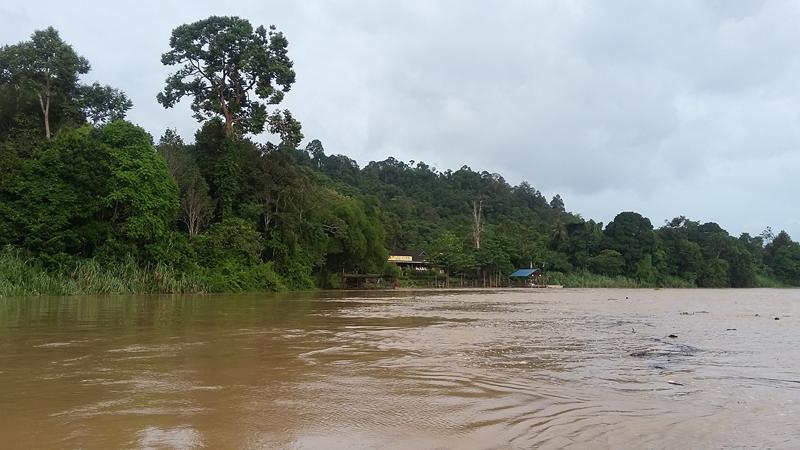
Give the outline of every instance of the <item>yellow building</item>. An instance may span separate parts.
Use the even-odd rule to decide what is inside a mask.
[[[426,256],[424,252],[418,252],[395,249],[391,251],[388,257],[388,261],[396,264],[404,271],[428,271],[430,268]]]

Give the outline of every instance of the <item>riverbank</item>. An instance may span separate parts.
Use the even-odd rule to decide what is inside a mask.
[[[183,271],[161,264],[150,267],[142,267],[131,260],[113,264],[102,264],[95,260],[77,260],[47,268],[35,260],[24,256],[21,252],[8,248],[0,251],[0,297],[13,297],[47,295],[144,294],[170,294],[248,292],[270,292],[292,290],[275,272],[269,263],[251,267],[197,268],[191,271]],[[565,273],[553,272],[548,275],[548,284],[562,286],[566,288],[696,288],[694,284],[678,278],[671,278],[655,283],[644,282],[624,277],[610,277],[584,272]],[[418,286],[410,279],[401,279],[400,291],[426,290],[447,291],[510,289],[508,286],[479,286],[461,287],[453,283],[446,287]],[[762,276],[757,278],[758,287],[786,287],[780,283],[770,278]]]
[[[27,257],[20,251],[12,248],[0,249],[0,297],[50,295],[140,294],[231,293],[257,291],[270,292],[287,290],[286,284],[274,271],[270,262],[250,266],[228,265],[212,268],[196,267],[192,270],[180,270],[164,264],[141,266],[130,258],[120,262],[103,264],[94,259],[75,259],[48,267],[33,258]]]

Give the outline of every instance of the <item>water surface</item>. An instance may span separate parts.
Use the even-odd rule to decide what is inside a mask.
[[[0,299],[0,447],[23,448],[706,448],[745,447],[800,448],[800,290],[566,290],[434,293],[389,292],[214,296],[161,296]]]

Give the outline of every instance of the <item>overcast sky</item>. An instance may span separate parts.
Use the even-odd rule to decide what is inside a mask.
[[[302,123],[306,140],[321,139],[327,153],[344,153],[362,164],[392,156],[405,161],[424,161],[442,170],[469,165],[474,169],[500,173],[513,185],[526,180],[549,197],[561,193],[569,210],[606,223],[621,211],[634,210],[650,218],[655,227],[677,215],[719,223],[733,234],[757,234],[768,225],[800,237],[800,218],[796,197],[800,188],[800,7],[797,1],[677,0],[655,2],[578,0],[469,2],[463,1],[266,1],[66,1],[4,0],[0,7],[0,44],[26,40],[32,31],[51,25],[93,65],[86,79],[122,88],[135,103],[128,117],[158,138],[167,127],[175,128],[190,141],[197,127],[186,102],[166,111],[154,99],[170,69],[159,64],[173,27],[214,15],[240,15],[256,25],[274,24],[288,37],[298,79],[284,103]]]

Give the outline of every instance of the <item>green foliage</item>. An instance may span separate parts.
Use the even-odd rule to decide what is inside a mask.
[[[89,64],[87,60],[76,53],[71,46],[65,43],[54,28],[50,27],[44,30],[35,31],[29,41],[3,47],[0,51],[0,82],[13,86],[23,95],[31,95],[27,98],[38,100],[45,137],[51,139],[51,119],[66,119],[72,111],[70,108],[72,99],[78,91],[78,78],[89,71]]]
[[[650,285],[655,285],[658,275],[652,263],[652,255],[647,254],[636,264],[635,278],[641,282]]]
[[[466,252],[463,240],[450,231],[445,231],[431,245],[429,254],[429,258],[432,263],[444,269],[446,273],[450,274],[455,273],[464,273],[475,267],[475,262],[471,255]]]
[[[192,244],[199,258],[199,262],[204,266],[213,268],[230,265],[248,266],[258,264],[261,260],[261,254],[264,248],[263,240],[250,222],[237,218],[231,218],[211,226],[207,233],[194,237]]]
[[[321,225],[327,236],[326,262],[325,269],[331,272],[348,272],[377,273],[382,269],[389,253],[383,246],[383,231],[380,226],[380,222],[375,217],[376,212],[365,208],[363,203],[356,199],[346,197],[333,193],[329,193],[329,210],[322,220]]]
[[[546,276],[546,283],[552,285],[560,285],[566,288],[636,288],[643,287],[640,283],[633,279],[622,276],[608,277],[610,276],[600,275],[589,272],[578,271],[566,273],[560,272],[548,272]]]
[[[783,288],[789,286],[767,275],[763,274],[756,274],[755,279],[755,287],[762,288]]]
[[[598,255],[588,258],[587,264],[591,271],[595,273],[613,277],[621,275],[624,271],[625,265],[625,260],[621,253],[615,250],[604,249]]]
[[[61,135],[33,157],[25,160],[20,164],[18,173],[9,181],[0,197],[5,207],[0,209],[0,221],[8,225],[6,243],[19,245],[36,253],[44,253],[49,255],[68,254],[92,256],[97,246],[107,239],[111,227],[102,219],[104,208],[103,200],[109,193],[106,182],[111,176],[111,159],[108,148],[92,137],[90,128],[81,128]]]
[[[180,208],[179,219],[184,225],[189,235],[193,236],[202,231],[210,219],[213,212],[213,205],[208,186],[193,155],[174,130],[168,129],[159,142],[158,151],[165,162],[169,172],[178,187],[180,200]]]
[[[103,200],[103,205],[110,215],[109,220],[114,228],[114,236],[117,241],[125,242],[132,246],[141,247],[155,244],[167,236],[175,220],[179,203],[177,187],[168,173],[165,163],[156,153],[152,143],[152,138],[141,128],[124,121],[115,121],[99,129],[98,140],[109,148],[111,177],[108,181],[108,193]]]
[[[209,292],[236,292],[259,291],[278,291],[286,289],[283,281],[275,271],[272,263],[259,263],[251,265],[244,265],[233,260],[225,260],[219,265],[203,271]]]
[[[129,99],[118,89],[96,83],[86,86],[79,83],[80,75],[88,73],[90,66],[86,59],[78,55],[70,45],[64,42],[53,27],[33,32],[30,40],[0,48],[0,96],[0,102],[10,106],[0,116],[0,128],[37,129],[48,139],[65,127],[78,126],[87,118],[97,124],[123,118],[132,105]],[[38,125],[34,126],[25,118],[38,117]]]
[[[385,262],[382,273],[384,279],[390,282],[398,279],[402,276],[402,272],[398,265],[393,263]]]
[[[208,283],[197,272],[176,270],[166,264],[157,264],[150,266],[142,266],[130,258],[114,263],[102,263],[94,259],[68,261],[55,266],[48,267],[21,251],[9,247],[0,250],[0,297],[43,295],[124,294],[141,293],[172,293],[209,292]]]
[[[729,282],[728,277],[729,264],[725,260],[718,258],[713,258],[715,259],[706,260],[699,274],[697,282],[698,286],[703,287],[727,287]]]
[[[174,106],[183,96],[192,97],[192,108],[198,121],[217,116],[224,117],[226,133],[231,136],[234,128],[246,133],[260,133],[270,117],[266,106],[279,104],[295,80],[292,62],[287,55],[288,42],[282,33],[275,30],[275,26],[253,28],[249,21],[236,17],[213,17],[177,27],[172,33],[170,43],[171,50],[163,55],[161,60],[164,65],[179,65],[178,70],[167,78],[164,91],[158,94],[158,101],[167,108]],[[272,115],[271,125],[275,127],[284,119],[283,114]]]
[[[791,240],[790,236],[785,231],[781,231],[765,248],[765,255],[764,260],[771,273],[781,282],[795,286],[800,286],[800,244]]]
[[[147,259],[162,240],[169,235],[177,204],[177,193],[163,163],[156,155],[147,134],[140,128],[118,120],[98,130],[86,127],[64,132],[34,156],[22,162],[18,173],[0,193],[2,222],[10,224],[5,240],[45,256],[75,254],[87,257],[97,255],[112,259],[130,254]]]
[[[91,85],[79,87],[79,107],[83,112],[87,120],[96,125],[123,119],[128,111],[133,105],[132,103],[124,93],[117,89],[107,85],[103,86],[96,82]]]
[[[650,220],[634,212],[621,212],[607,227],[567,211],[559,194],[549,201],[526,181],[514,187],[498,174],[464,168],[442,172],[422,162],[372,161],[362,168],[346,155],[326,155],[321,141],[313,140],[302,150],[298,148],[303,138],[301,123],[288,111],[276,109],[295,79],[285,37],[273,28],[254,27],[238,17],[213,17],[176,28],[161,62],[177,66],[157,99],[167,108],[189,95],[197,120],[205,120],[191,145],[184,143],[174,131],[168,129],[155,150],[151,137],[140,128],[121,119],[132,104],[124,94],[111,86],[79,84],[89,65],[51,28],[35,32],[29,41],[0,48],[0,246],[14,246],[0,252],[0,296],[42,293],[236,291],[339,287],[342,272],[376,273],[423,286],[439,285],[453,275],[471,285],[500,284],[516,267],[544,267],[551,283],[577,287],[638,287],[669,286],[738,287],[800,285],[800,245],[783,232],[733,238],[715,222],[699,223],[679,216],[655,231]],[[425,251],[439,270],[423,275],[400,274],[397,265],[387,263],[387,248]],[[244,135],[266,129],[280,140],[276,143],[251,140]]]
[[[636,212],[621,212],[606,227],[604,231],[604,247],[619,252],[625,260],[625,274],[631,277],[636,277],[639,263],[648,255],[652,255],[655,250],[656,243],[655,236],[651,222]]]

